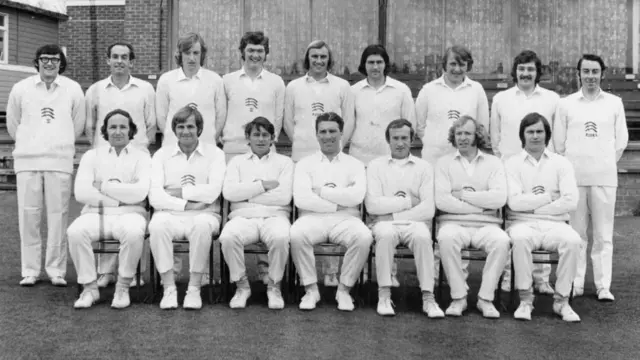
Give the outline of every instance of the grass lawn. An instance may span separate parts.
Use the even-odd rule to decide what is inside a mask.
[[[272,311],[267,308],[264,286],[253,283],[253,295],[246,310],[238,311],[229,309],[227,304],[205,305],[201,311],[161,311],[156,304],[133,304],[130,308],[120,311],[110,309],[113,287],[101,292],[102,301],[89,310],[74,310],[72,306],[76,297],[75,272],[69,258],[67,279],[69,288],[54,288],[46,279],[33,288],[20,288],[20,253],[15,192],[1,192],[0,197],[0,229],[4,246],[0,256],[0,359],[302,359],[331,359],[488,358],[531,359],[546,358],[571,359],[592,358],[631,359],[640,357],[640,245],[637,239],[640,232],[637,218],[616,218],[614,257],[614,282],[612,287],[616,303],[598,303],[589,271],[585,296],[574,300],[574,310],[583,318],[580,324],[566,324],[552,314],[550,297],[537,297],[532,322],[515,321],[510,313],[503,312],[501,319],[493,321],[482,318],[475,305],[482,263],[471,265],[469,310],[464,317],[432,320],[421,314],[420,293],[414,285],[394,290],[393,297],[398,315],[392,318],[382,318],[375,313],[375,304],[358,308],[350,314],[336,310],[332,289],[323,289],[323,301],[314,312],[302,312],[289,303],[283,311]],[[400,266],[402,283],[416,285],[412,260],[402,260]],[[80,206],[73,201],[70,218],[78,217]]]

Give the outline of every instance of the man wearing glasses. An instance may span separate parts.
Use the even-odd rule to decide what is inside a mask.
[[[37,49],[34,64],[39,73],[15,84],[10,92],[7,109],[7,130],[16,143],[13,153],[14,165],[17,181],[17,194],[20,238],[21,240],[22,286],[33,286],[39,279],[41,268],[41,253],[42,241],[40,233],[41,217],[44,203],[46,204],[47,232],[48,236],[46,253],[45,270],[53,285],[58,286],[66,286],[67,245],[65,235],[67,227],[68,213],[75,149],[75,139],[82,134],[85,124],[85,106],[83,92],[78,83],[62,75],[67,65],[66,57],[59,45],[45,45]]]

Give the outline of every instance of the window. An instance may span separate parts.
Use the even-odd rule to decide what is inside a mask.
[[[8,15],[0,13],[0,64],[6,64],[8,61]]]

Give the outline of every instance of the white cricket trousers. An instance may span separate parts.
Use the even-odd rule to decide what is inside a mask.
[[[231,282],[236,282],[243,278],[246,274],[244,246],[262,241],[268,247],[269,278],[276,284],[282,280],[289,253],[290,222],[287,218],[279,216],[265,218],[253,218],[235,217],[226,223],[220,235],[220,242],[224,259],[229,266]]]
[[[108,253],[110,254],[97,254],[98,274],[116,274],[118,256],[115,254]],[[144,274],[146,270],[146,266],[149,260],[149,246],[148,241],[144,241],[141,256],[141,274]],[[104,245],[103,248],[106,249],[115,248],[115,245]]]
[[[392,283],[391,278],[391,268],[396,251],[396,247],[401,244],[406,246],[413,252],[419,284],[422,291],[433,292],[434,284],[434,269],[433,265],[434,261],[432,237],[429,229],[425,223],[419,222],[400,223],[392,221],[382,221],[375,224],[372,229],[375,246],[376,274],[379,287],[390,287]]]
[[[510,244],[509,236],[496,224],[491,224],[480,227],[463,226],[452,222],[444,222],[439,229],[437,238],[440,246],[441,261],[450,286],[452,299],[460,299],[466,297],[467,293],[462,265],[461,249],[469,247],[480,249],[487,253],[487,258],[484,265],[481,285],[478,295],[481,299],[488,301],[494,301],[494,293],[503,270],[509,256]]]
[[[616,195],[617,187],[607,186],[579,186],[579,199],[576,211],[571,213],[570,224],[580,236],[582,241],[574,287],[584,288],[587,265],[587,249],[589,240],[587,236],[587,229],[590,219],[592,226],[592,233],[593,243],[591,253],[594,281],[597,290],[604,289],[610,289],[612,278],[613,236]]]
[[[512,241],[512,249],[515,275],[515,286],[517,290],[530,290],[532,286],[533,258],[532,251],[536,250],[557,251],[559,255],[559,261],[556,270],[556,281],[555,288],[556,294],[562,297],[569,297],[573,280],[574,280],[577,268],[577,264],[581,243],[578,233],[566,223],[560,222],[544,221],[516,221],[508,228],[507,232]]]
[[[208,264],[210,249],[212,245],[212,235],[219,233],[220,223],[217,217],[209,213],[201,213],[194,215],[173,215],[167,212],[159,211],[154,214],[149,224],[150,246],[152,255],[155,262],[157,271],[161,274],[173,269],[174,263],[174,251],[173,240],[187,239],[189,243],[189,269],[190,273],[205,273],[208,268]]]
[[[68,213],[72,182],[72,175],[67,173],[51,171],[21,171],[16,174],[19,230],[21,241],[21,251],[22,277],[30,276],[39,277],[41,270],[41,258],[42,240],[40,231],[42,220],[43,207],[46,206],[47,229],[47,240],[45,264],[45,270],[50,279],[57,276],[66,277],[67,251],[66,232],[68,221]]]
[[[300,217],[291,227],[291,254],[298,273],[304,286],[317,283],[317,276],[315,262],[314,245],[327,242],[347,247],[343,260],[340,278],[340,282],[345,285],[351,287],[355,284],[368,258],[370,247],[373,241],[371,231],[360,219],[352,216],[340,214],[310,214]]]
[[[147,222],[143,215],[136,213],[132,213],[117,215],[101,215],[94,213],[87,213],[79,216],[69,227],[67,231],[69,246],[69,251],[78,276],[78,283],[87,284],[97,280],[97,275],[92,243],[104,239],[113,239],[120,241],[118,276],[124,278],[133,278],[136,273],[136,269],[141,257]]]

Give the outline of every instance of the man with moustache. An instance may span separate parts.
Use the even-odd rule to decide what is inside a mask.
[[[552,124],[558,102],[560,98],[558,94],[538,85],[542,74],[542,63],[535,52],[528,50],[524,50],[514,58],[511,75],[515,85],[510,89],[499,92],[494,96],[491,109],[490,131],[492,148],[495,155],[505,160],[514,155],[523,152],[517,133],[522,119],[527,113],[536,112],[550,120]],[[549,281],[549,275],[552,267],[548,264],[541,265],[537,264],[534,271],[535,289],[542,294],[554,294],[554,290]],[[503,277],[502,290],[510,291],[510,278],[511,274],[509,261]]]
[[[292,158],[295,163],[302,158],[318,151],[319,147],[315,136],[316,132],[315,125],[316,117],[322,113],[333,112],[339,115],[344,121],[344,134],[351,134],[354,126],[353,122],[354,110],[353,96],[348,82],[329,73],[333,66],[333,60],[332,53],[327,43],[322,40],[315,40],[309,44],[305,53],[303,65],[308,74],[292,81],[287,85],[285,94],[284,129],[292,143]],[[329,286],[338,286],[337,272],[339,260],[335,258],[327,258],[322,260],[322,267],[325,274],[324,285]]]
[[[75,308],[90,308],[100,297],[92,243],[105,238],[112,238],[120,242],[118,277],[115,293],[111,306],[115,308],[125,308],[130,305],[129,288],[133,280],[143,249],[143,245],[147,223],[146,199],[150,184],[151,159],[147,150],[140,149],[132,143],[137,131],[137,126],[128,112],[117,108],[106,115],[100,130],[103,139],[109,143],[87,151],[82,157],[75,181],[75,196],[78,201],[85,204],[81,214],[68,228],[69,251],[78,275],[78,283],[83,285],[83,291],[74,305]]]
[[[263,68],[270,50],[269,39],[262,31],[251,31],[245,33],[241,39],[239,48],[243,65],[241,69],[223,76],[223,80],[227,103],[227,110],[226,120],[220,127],[224,151],[228,162],[236,155],[245,154],[249,149],[245,135],[245,126],[257,117],[264,117],[273,123],[275,140],[279,136],[282,126],[284,111],[285,85],[281,77]],[[258,271],[260,279],[267,285],[269,280],[268,258],[264,255],[258,255]],[[270,150],[275,153],[275,146]]]
[[[336,298],[339,310],[351,312],[354,308],[353,300],[349,294],[367,260],[372,239],[371,232],[361,220],[358,206],[364,199],[366,191],[366,176],[363,164],[358,160],[342,152],[341,139],[345,124],[337,113],[323,113],[316,118],[317,139],[321,150],[304,158],[295,166],[293,196],[300,215],[291,228],[291,254],[302,283],[305,287],[306,292],[299,305],[301,310],[313,310],[320,299],[318,288],[313,245],[328,242],[346,247]]]
[[[505,205],[507,198],[507,183],[503,163],[496,157],[478,150],[483,147],[484,135],[475,119],[468,116],[463,116],[451,125],[448,140],[458,149],[455,153],[444,155],[437,162],[435,173],[435,196],[436,206],[443,214],[438,216],[439,227],[437,239],[440,245],[441,260],[450,285],[452,302],[444,313],[450,316],[461,316],[467,307],[467,288],[462,266],[461,249],[471,246],[487,253],[478,298],[477,307],[486,318],[499,318],[500,314],[493,305],[494,295],[500,276],[509,256],[510,240],[508,236],[500,227],[502,220],[499,210]]]
[[[388,76],[390,69],[389,55],[383,45],[368,45],[363,51],[358,71],[367,77],[351,87],[354,99],[354,125],[353,134],[345,133],[345,143],[350,142],[349,154],[363,162],[367,166],[371,160],[381,156],[390,154],[389,145],[385,139],[383,129],[395,119],[406,119],[415,127],[415,109],[411,91],[407,85]],[[394,260],[391,270],[391,278],[392,286],[396,287],[400,285],[397,278],[397,261]],[[333,266],[336,270],[338,265]]]
[[[62,75],[67,65],[66,57],[59,45],[49,44],[37,49],[33,63],[38,73],[20,81],[12,87],[7,104],[7,131],[15,143],[13,154],[17,185],[18,219],[21,244],[22,286],[33,286],[38,280],[41,270],[41,255],[42,241],[40,232],[43,208],[46,203],[47,241],[45,268],[47,275],[54,286],[66,286],[67,245],[65,233],[67,226],[76,138],[81,135],[85,126],[85,105],[83,91],[78,83]]]
[[[110,76],[93,84],[87,91],[85,97],[87,116],[85,132],[95,148],[110,144],[97,129],[101,129],[106,114],[116,109],[121,109],[128,112],[136,125],[137,130],[135,136],[131,141],[131,145],[148,152],[148,144],[155,142],[156,128],[155,99],[155,91],[152,85],[146,81],[130,76],[135,60],[135,53],[132,45],[125,42],[117,42],[110,45],[107,49],[107,63],[110,68]],[[105,287],[112,283],[116,282],[116,262],[117,258],[115,254],[98,254],[98,287]],[[146,256],[143,255],[141,270],[144,274],[146,268]],[[143,254],[147,253],[149,249],[144,249]],[[135,278],[131,286],[136,285]]]
[[[206,271],[213,234],[220,230],[220,199],[226,166],[224,152],[214,145],[199,140],[204,128],[204,121],[199,111],[193,107],[185,106],[174,115],[171,126],[179,142],[172,147],[166,146],[155,152],[152,161],[152,174],[149,200],[155,211],[149,225],[150,245],[153,256],[164,287],[164,292],[160,305],[160,309],[174,309],[178,307],[173,264],[173,240],[185,238],[189,241],[189,264],[190,278],[183,305],[184,309],[200,309],[202,305],[200,293],[202,278]]]
[[[229,267],[231,281],[236,283],[236,292],[230,303],[230,308],[244,308],[251,292],[244,261],[244,246],[262,241],[268,248],[269,270],[267,288],[268,308],[273,309],[283,309],[284,303],[280,289],[280,285],[289,255],[289,238],[293,175],[293,161],[288,157],[275,153],[272,148],[272,144],[275,140],[275,128],[269,120],[263,117],[257,117],[245,126],[245,136],[249,143],[251,149],[244,154],[236,156],[229,162],[223,186],[223,195],[231,204],[229,219],[220,235],[220,241],[225,260]]]
[[[577,92],[562,99],[558,106],[555,119],[553,140],[556,151],[567,158],[575,168],[579,194],[577,209],[572,213],[570,223],[580,236],[582,240],[581,252],[578,261],[578,269],[574,285],[574,296],[583,296],[587,264],[586,255],[588,243],[587,228],[590,221],[593,229],[593,242],[591,256],[597,297],[599,301],[614,301],[614,297],[610,290],[612,277],[613,231],[615,211],[616,193],[618,183],[617,164],[628,143],[628,134],[625,113],[622,101],[619,97],[603,91],[600,86],[606,67],[602,57],[592,54],[584,54],[579,60],[577,66],[580,88]]]
[[[209,144],[216,145],[220,136],[220,131],[226,118],[226,99],[222,77],[213,71],[203,68],[205,62],[208,49],[202,37],[196,33],[188,33],[179,38],[175,58],[179,68],[164,73],[158,81],[156,95],[156,112],[158,129],[163,132],[162,147],[174,148],[177,140],[172,128],[166,124],[180,108],[188,106],[198,109],[203,118],[203,128],[200,135],[200,140]],[[182,258],[176,255],[174,272],[180,274],[182,267]],[[208,283],[207,279],[209,274],[203,278],[203,283]]]
[[[407,119],[398,119],[390,122],[384,132],[392,154],[380,157],[370,162],[367,168],[367,194],[365,200],[366,208],[372,219],[371,227],[376,246],[375,252],[379,299],[377,309],[378,314],[385,316],[395,315],[392,305],[390,289],[393,285],[390,267],[398,244],[406,245],[413,252],[423,301],[423,312],[431,318],[443,318],[444,314],[436,302],[433,293],[434,286],[432,237],[428,225],[434,216],[433,179],[433,169],[429,163],[410,154],[411,143],[415,134],[412,124]]]
[[[533,266],[532,251],[540,249],[559,252],[559,262],[556,272],[557,278],[553,309],[565,322],[580,322],[580,317],[574,312],[568,302],[572,283],[575,277],[581,241],[579,235],[566,222],[570,217],[569,213],[575,210],[578,202],[578,191],[572,166],[567,159],[546,149],[551,139],[551,126],[544,116],[536,112],[525,115],[519,128],[519,136],[524,150],[510,157],[505,163],[508,179],[508,220],[512,221],[507,231],[513,242],[513,252],[515,275],[515,286],[519,290],[520,304],[513,316],[517,319],[530,321],[534,298],[532,286],[532,276]]]

